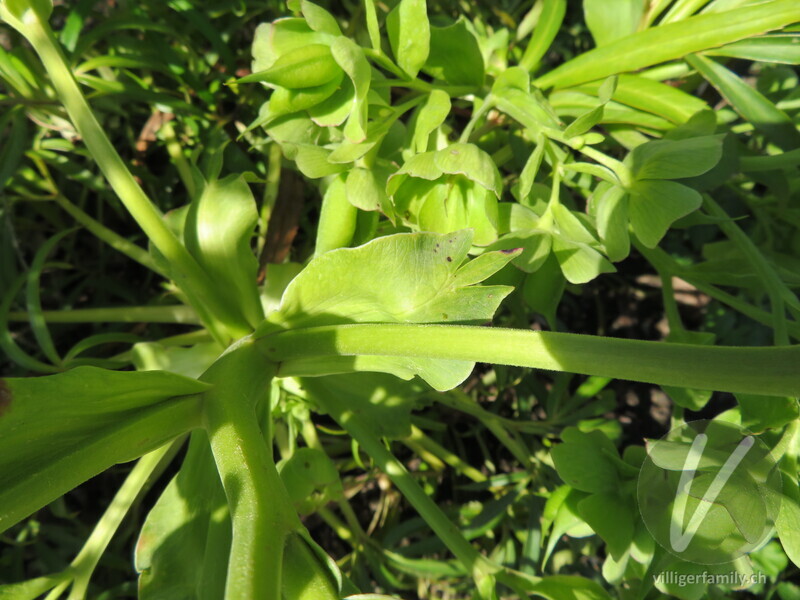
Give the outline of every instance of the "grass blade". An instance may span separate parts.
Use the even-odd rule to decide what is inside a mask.
[[[759,92],[748,85],[734,73],[716,62],[703,56],[689,56],[686,61],[708,80],[745,120],[750,123],[769,140],[786,151],[796,149],[800,144],[800,135],[790,117]]]
[[[776,0],[769,2],[716,14],[695,16],[683,21],[653,28],[629,36],[611,44],[585,53],[571,60],[536,80],[535,84],[542,88],[575,86],[587,82],[605,78],[614,74],[637,70],[693,53],[723,45],[772,30],[779,29],[800,20],[800,4],[794,0]]]

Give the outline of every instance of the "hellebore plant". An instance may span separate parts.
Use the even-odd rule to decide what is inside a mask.
[[[521,283],[533,307],[555,325],[554,307],[566,283],[582,284],[612,270],[636,246],[668,281],[678,268],[657,247],[671,226],[702,208],[756,263],[764,259],[697,181],[720,165],[724,136],[702,101],[656,80],[629,73],[790,25],[800,19],[795,0],[777,0],[698,15],[621,33],[597,48],[533,79],[563,20],[566,1],[537,2],[538,23],[516,66],[491,66],[492,51],[463,19],[441,27],[429,22],[425,0],[403,0],[383,18],[372,0],[364,0],[367,48],[343,33],[334,16],[308,0],[289,4],[300,15],[261,25],[255,33],[252,74],[231,82],[231,86],[263,85],[272,92],[249,131],[263,129],[306,177],[321,180],[323,197],[314,258],[282,289],[279,304],[265,311],[251,240],[260,215],[245,178],[192,168],[192,203],[165,217],[141,188],[95,118],[48,23],[52,7],[48,0],[1,0],[0,17],[27,39],[41,60],[59,99],[99,169],[149,241],[150,253],[139,260],[169,280],[211,336],[197,347],[200,376],[149,368],[133,372],[66,364],[55,351],[46,377],[5,379],[0,386],[0,530],[5,530],[113,464],[140,459],[80,555],[65,572],[6,588],[21,598],[69,591],[69,599],[85,597],[92,572],[120,521],[150,476],[170,460],[189,437],[183,465],[147,517],[136,552],[141,597],[259,599],[339,599],[359,592],[309,534],[300,517],[344,497],[336,470],[324,452],[310,444],[281,462],[273,455],[274,415],[281,407],[280,381],[299,381],[313,408],[330,415],[392,481],[475,582],[475,598],[499,598],[501,589],[557,599],[583,589],[600,599],[605,593],[596,583],[519,572],[479,553],[383,443],[383,428],[392,414],[357,410],[336,377],[394,377],[448,392],[463,383],[478,362],[639,381],[699,393],[714,391],[783,398],[800,396],[800,346],[788,344],[797,334],[798,299],[770,266],[764,274],[773,313],[757,314],[775,328],[776,347],[721,347],[699,343],[673,319],[676,340],[665,343],[485,326],[514,288],[499,273],[538,278]],[[617,127],[630,152],[621,160],[596,148],[606,139],[595,128],[606,123],[630,123],[660,140]],[[693,54],[688,64],[723,88],[735,76],[705,54]],[[501,172],[521,147],[533,148],[510,189],[515,202],[502,202],[507,179]],[[454,102],[467,98],[474,106],[457,142],[446,122]],[[176,579],[171,566],[175,552],[196,563],[194,571]],[[568,196],[589,187],[588,210],[580,210]],[[513,140],[491,134],[511,123],[520,126]],[[3,346],[13,357],[22,352],[7,335]],[[46,347],[47,329],[42,321],[34,330]],[[139,347],[139,365],[148,366],[144,347]],[[191,510],[180,501],[197,498]]]

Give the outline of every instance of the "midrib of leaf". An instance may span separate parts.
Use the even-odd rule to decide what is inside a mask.
[[[736,41],[782,27],[800,20],[800,3],[795,0],[774,0],[770,2],[719,13],[698,15],[679,22],[656,27],[630,35],[615,42],[580,55],[537,79],[534,84],[541,88],[563,88],[605,78],[614,74],[636,70]]]

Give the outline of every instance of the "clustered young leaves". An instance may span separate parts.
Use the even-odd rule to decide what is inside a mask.
[[[29,273],[17,277],[0,308],[1,345],[13,362],[53,376],[0,381],[0,532],[5,530],[112,465],[142,457],[80,554],[62,572],[0,587],[0,598],[87,597],[99,557],[151,476],[165,467],[189,437],[182,463],[145,518],[135,552],[139,598],[377,599],[373,591],[402,595],[429,579],[464,597],[624,598],[732,596],[731,586],[677,585],[653,579],[662,570],[694,574],[699,566],[664,553],[640,519],[635,486],[648,452],[641,445],[622,445],[620,423],[603,418],[613,407],[612,377],[658,384],[674,399],[676,415],[704,408],[714,389],[736,393],[737,406],[717,418],[755,431],[771,450],[784,494],[772,541],[732,567],[741,573],[765,572],[771,583],[755,589],[791,598],[799,588],[780,579],[789,561],[800,565],[800,492],[797,485],[798,351],[796,251],[797,213],[787,206],[798,177],[797,77],[775,75],[758,91],[725,65],[727,58],[797,65],[799,9],[793,0],[688,2],[584,1],[584,20],[597,47],[551,69],[549,52],[566,19],[566,0],[537,0],[514,29],[476,16],[438,16],[426,0],[366,1],[347,18],[306,0],[288,0],[289,16],[259,25],[253,36],[251,73],[226,82],[244,100],[256,85],[270,94],[236,142],[281,152],[265,176],[296,169],[321,197],[313,254],[266,266],[266,282],[251,244],[273,207],[258,205],[251,189],[259,170],[222,175],[231,163],[224,141],[174,158],[189,202],[161,217],[111,147],[63,61],[47,22],[53,7],[48,1],[2,0],[0,17],[30,41],[95,162],[149,239],[149,255],[72,209],[81,224],[169,281],[169,289],[201,329],[188,337],[135,343],[116,363],[82,356],[88,348],[122,337],[90,339],[60,356],[41,310],[38,281],[49,254],[68,232],[59,232],[36,253]],[[550,330],[571,329],[556,313],[564,293],[616,269],[634,250],[658,271],[670,333],[666,341],[649,344],[527,331],[537,314]],[[715,333],[685,327],[671,292],[676,275],[773,330],[776,349],[713,348]],[[422,432],[412,414],[436,402],[474,417],[517,462],[515,472],[489,477]],[[388,524],[382,541],[368,535],[350,503],[356,467],[387,488],[387,477],[421,518]],[[430,469],[449,463],[489,500],[442,508],[387,442],[400,440]],[[496,368],[480,383],[517,390],[512,420],[482,407],[460,388],[479,361],[591,375],[579,387],[561,372],[544,387],[533,372]],[[728,239],[703,245],[700,261],[677,260],[658,246],[709,224]],[[23,287],[32,330],[45,361],[27,352],[6,329],[10,308]],[[313,538],[300,516],[321,518],[352,549],[338,565]],[[762,238],[753,243],[716,201],[731,194],[765,223]],[[693,93],[705,80],[731,105],[718,111]],[[730,503],[726,532],[739,533],[740,506]],[[483,328],[500,311],[500,322],[522,330]]]

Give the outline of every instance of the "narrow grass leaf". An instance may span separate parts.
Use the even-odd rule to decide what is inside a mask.
[[[757,90],[748,85],[734,73],[711,59],[696,55],[687,57],[689,64],[708,80],[745,120],[750,123],[768,139],[786,151],[794,150],[800,146],[800,133],[791,118]]]
[[[610,44],[582,54],[540,77],[535,83],[539,88],[568,87],[604,78],[614,74],[633,71],[756,35],[800,21],[800,5],[794,0],[775,0],[717,14],[694,16],[680,22],[652,28],[618,40]]]

